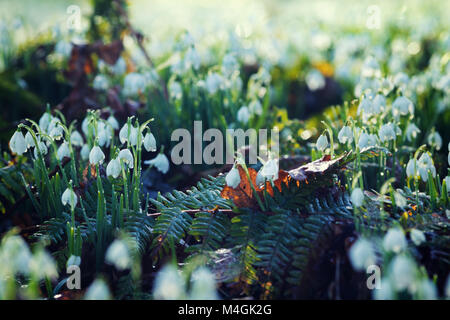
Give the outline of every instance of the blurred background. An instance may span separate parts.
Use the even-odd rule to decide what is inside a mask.
[[[264,92],[259,92],[261,105],[267,104],[270,111],[259,115],[262,119],[246,122],[248,126],[272,125],[282,118],[305,120],[329,107],[359,97],[361,85],[361,69],[366,58],[373,57],[379,63],[384,74],[401,78],[404,73],[414,85],[421,83],[425,85],[433,72],[448,73],[449,23],[450,2],[446,1],[220,1],[213,0],[171,1],[156,0],[148,1],[49,1],[1,0],[0,6],[0,106],[4,111],[0,117],[0,136],[2,148],[19,120],[28,117],[35,119],[45,110],[46,106],[57,107],[70,119],[79,118],[86,108],[113,107],[121,118],[135,114],[144,118],[155,117],[156,135],[165,144],[169,144],[169,130],[161,131],[162,125],[171,129],[186,126],[196,119],[203,119],[208,127],[232,127],[238,125],[237,112],[242,105],[251,105],[254,100],[251,95],[249,81],[259,71],[269,73],[270,79],[266,103]],[[126,66],[125,72],[115,77],[108,74],[108,85],[99,74],[104,75],[101,58],[95,59],[86,77],[87,86],[81,90],[67,73],[73,46],[91,44],[96,41],[107,44],[119,40],[124,49],[120,55]],[[196,91],[205,83],[209,74],[221,69],[224,57],[230,52],[239,64],[239,75],[231,80],[231,85],[239,89],[229,97],[221,96],[217,101]],[[152,81],[159,82],[155,90],[135,95],[124,95],[122,89],[127,86],[126,75],[134,72],[149,73]],[[165,105],[162,97],[177,90],[179,83],[184,94],[177,113],[161,112]],[[213,114],[204,120],[206,107],[209,111],[215,102],[228,110],[217,109],[224,116],[215,122]],[[448,139],[448,126],[443,121],[437,125],[440,133]],[[308,139],[318,134],[313,124],[303,136]],[[448,98],[440,96],[438,104],[441,111],[448,103]],[[142,37],[142,51],[136,37]],[[193,72],[187,70],[189,65],[194,65]],[[438,111],[427,115],[436,118]],[[442,119],[450,118],[447,110]],[[116,97],[110,90],[111,86],[115,88]],[[80,95],[90,98],[80,100]]]

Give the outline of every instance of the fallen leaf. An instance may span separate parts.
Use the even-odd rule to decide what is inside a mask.
[[[257,201],[254,193],[251,186],[253,186],[257,192],[256,196],[260,196],[259,193],[261,190],[256,184],[257,171],[252,168],[248,168],[248,172],[250,177],[250,182],[244,170],[241,166],[237,166],[239,172],[240,178],[240,184],[235,188],[229,187],[226,184],[221,193],[222,198],[227,199],[233,200],[234,204],[238,207],[253,208],[257,208]]]

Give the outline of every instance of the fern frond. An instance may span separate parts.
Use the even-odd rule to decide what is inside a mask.
[[[201,211],[196,214],[190,229],[189,234],[198,238],[198,244],[190,245],[185,251],[189,253],[202,254],[206,251],[213,251],[219,249],[223,244],[224,238],[228,235],[230,226],[230,219],[226,214],[219,210],[220,211]]]

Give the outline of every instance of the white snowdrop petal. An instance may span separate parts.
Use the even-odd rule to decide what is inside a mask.
[[[131,264],[131,257],[128,248],[126,244],[123,240],[119,240],[115,239],[109,247],[105,255],[105,261],[113,265],[119,270],[124,270],[130,268]]]
[[[157,170],[165,174],[168,172],[169,168],[169,161],[165,155],[160,153],[154,159],[148,160],[144,162],[146,164],[155,166]]]
[[[107,300],[111,299],[111,294],[108,287],[103,280],[97,279],[88,288],[84,297],[85,300]]]
[[[105,158],[105,155],[99,146],[94,146],[90,152],[89,155],[89,160],[90,164],[96,165],[98,164],[102,164]]]
[[[243,124],[247,124],[249,120],[250,116],[250,113],[247,107],[245,106],[243,106],[238,110],[237,115],[237,120],[243,123]]]
[[[322,134],[318,139],[316,143],[316,146],[318,150],[323,151],[328,147],[328,140],[326,135],[324,134]]]
[[[147,151],[152,152],[156,151],[156,140],[153,134],[151,133],[147,133],[144,139],[144,147]]]
[[[120,175],[121,171],[121,166],[120,161],[117,157],[116,159],[112,159],[108,164],[106,170],[107,176],[111,176],[114,178],[116,178]]]
[[[350,127],[346,126],[345,126],[339,131],[338,136],[338,138],[339,142],[343,144],[350,143],[353,141],[353,133]]]
[[[69,188],[67,188],[64,192],[61,197],[61,201],[63,205],[65,205],[69,204],[72,208],[76,207],[78,200],[77,196],[74,191]]]
[[[18,154],[16,155],[21,155],[27,151],[27,144],[25,138],[21,132],[20,131],[16,131],[13,135],[10,141],[9,145],[12,152]]]
[[[71,157],[70,148],[69,150],[69,145],[65,140],[59,147],[57,151],[57,156],[60,161],[62,161],[65,157],[69,158]]]
[[[366,269],[370,265],[375,264],[376,258],[375,250],[372,244],[368,239],[360,238],[353,244],[349,252],[350,260],[355,270],[362,271]]]
[[[132,169],[134,166],[134,158],[130,150],[128,149],[124,149],[119,152],[118,158],[128,165],[128,167]]]
[[[228,173],[225,178],[227,185],[228,186],[234,189],[235,188],[239,185],[241,180],[240,177],[239,171],[237,168],[233,167]]]
[[[87,160],[89,158],[90,150],[89,146],[86,144],[84,144],[80,152],[81,157],[83,160]]]
[[[420,230],[416,229],[412,229],[410,232],[410,235],[411,239],[416,246],[418,246],[422,243],[426,241],[426,238],[424,233]]]
[[[391,251],[397,253],[398,253],[406,249],[407,245],[406,239],[404,234],[403,231],[398,228],[390,228],[384,237],[383,242],[383,246],[386,251]]]
[[[71,135],[71,141],[72,145],[77,146],[83,146],[84,142],[83,137],[81,135],[78,131],[73,131]]]
[[[353,189],[351,196],[352,203],[357,207],[358,207],[362,206],[364,199],[364,195],[363,191],[359,188],[354,188],[356,189]]]

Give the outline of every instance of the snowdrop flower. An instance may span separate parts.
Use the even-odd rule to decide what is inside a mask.
[[[370,116],[374,115],[373,107],[373,103],[368,97],[364,97],[360,102],[359,107],[358,105],[357,115],[362,115],[363,119],[363,121],[367,121],[367,120]]]
[[[134,168],[134,158],[130,150],[128,149],[124,149],[119,152],[118,158],[128,165],[129,168],[132,169]]]
[[[230,81],[229,86],[230,90],[234,91],[235,92],[240,92],[242,89],[243,84],[242,80],[240,76],[236,75],[235,77],[234,75]]]
[[[377,78],[362,78],[358,84],[356,86],[354,91],[355,95],[359,97],[363,94],[368,94],[373,95],[373,93],[378,91],[380,89],[381,83],[380,85],[380,80]]]
[[[408,177],[415,177],[418,168],[416,159],[412,158],[408,161],[406,169],[406,172]]]
[[[105,158],[105,155],[99,146],[94,146],[90,152],[89,156],[89,160],[90,164],[96,165],[98,164],[102,164]]]
[[[338,138],[339,142],[343,144],[350,143],[353,141],[353,134],[352,130],[349,126],[345,126],[339,131]]]
[[[247,124],[249,120],[250,116],[250,113],[247,107],[245,106],[243,106],[238,110],[237,115],[237,120],[243,123],[243,124]]]
[[[121,172],[121,164],[119,159],[117,158],[115,158],[110,161],[107,166],[106,171],[107,176],[111,176],[116,179],[120,174]]]
[[[391,91],[394,87],[394,85],[390,78],[384,78],[381,82],[380,86],[381,86],[382,93],[387,96]]]
[[[395,191],[394,193],[394,197],[396,205],[401,208],[404,208],[407,204],[406,198],[399,192]]]
[[[30,273],[31,273],[39,280],[46,278],[54,279],[58,277],[58,274],[56,266],[50,254],[45,251],[41,249],[36,253],[34,253],[29,265],[30,269]]]
[[[156,151],[156,140],[153,134],[151,133],[147,133],[144,139],[144,143],[143,141],[144,147],[148,152],[152,152]]]
[[[66,266],[68,267],[72,265],[79,266],[80,266],[81,262],[81,257],[79,256],[71,255],[67,261]]]
[[[403,96],[399,96],[401,97],[396,98],[392,105],[392,112],[394,116],[394,117],[398,117],[399,115],[403,115],[414,114],[414,106],[412,102],[407,98]]]
[[[119,133],[119,139],[122,144],[129,142],[132,146],[136,146],[137,145],[138,137],[139,133],[141,136],[141,140],[140,138],[141,144],[143,141],[142,132],[141,134],[139,128],[132,126],[131,126],[129,131],[130,131],[128,136],[128,124],[125,124],[122,128]]]
[[[160,300],[170,300],[183,299],[185,296],[185,282],[181,275],[175,267],[171,265],[168,265],[161,270],[156,276],[153,294],[155,299]]]
[[[170,96],[172,99],[179,100],[181,99],[183,94],[181,85],[180,83],[176,81],[172,81],[169,85],[168,91],[169,89]]]
[[[50,113],[46,112],[41,117],[39,121],[39,126],[42,131],[47,132],[48,128],[49,125],[52,119],[52,117]]]
[[[165,155],[161,153],[154,158],[155,159],[148,160],[144,162],[146,164],[155,166],[157,170],[165,174],[168,172],[169,168],[169,161]]]
[[[376,59],[372,56],[367,56],[363,63],[363,65],[361,71],[361,76],[369,78],[374,77],[379,77],[381,74],[380,67]]]
[[[46,144],[44,142],[40,141],[38,141],[38,147],[35,147],[34,152],[34,157],[37,159],[39,155],[38,153],[38,149],[43,157],[44,156],[48,153],[48,149]]]
[[[197,70],[200,68],[201,62],[201,58],[196,49],[192,47],[190,47],[186,52],[184,58],[185,67],[188,68],[192,67],[193,69]]]
[[[103,280],[99,279],[96,279],[89,287],[84,297],[85,300],[107,300],[111,299],[111,295],[108,287]]]
[[[411,239],[416,246],[418,246],[422,243],[426,241],[426,238],[424,234],[421,230],[416,229],[412,229],[410,232],[410,235]]]
[[[414,281],[416,274],[416,270],[414,262],[410,258],[400,255],[394,258],[390,265],[391,269],[391,279],[393,282],[396,289],[400,291],[405,289],[412,285]]]
[[[131,264],[131,257],[127,246],[125,242],[122,240],[115,239],[109,247],[105,255],[105,261],[113,265],[119,270],[124,270],[130,268]]]
[[[32,135],[28,130],[25,136],[25,141],[28,149],[29,148],[34,147],[35,145],[35,143]]]
[[[151,69],[150,71],[144,73],[144,75],[146,79],[147,85],[153,87],[157,85],[160,78],[156,70],[155,69]]]
[[[64,130],[61,125],[60,120],[57,118],[52,118],[52,119],[49,124],[48,128],[48,132],[49,136],[56,140],[58,140],[62,138],[64,131]]]
[[[17,271],[25,274],[29,272],[29,266],[32,256],[29,248],[21,236],[14,235],[12,236],[8,236],[2,239],[3,255],[0,250],[0,256],[2,259],[2,264],[9,265],[12,271]],[[4,276],[4,274],[1,275]]]
[[[72,145],[82,147],[84,143],[83,137],[81,135],[78,131],[73,131],[70,138]]]
[[[394,125],[395,124],[389,123],[382,125],[379,131],[379,136],[381,141],[384,142],[397,139],[396,138],[396,129]]]
[[[12,152],[18,155],[21,155],[27,151],[27,144],[25,138],[22,133],[18,129],[14,134],[10,140],[9,145]]]
[[[116,75],[122,75],[126,72],[126,68],[127,68],[125,60],[121,57],[120,57],[112,68],[112,72]]]
[[[377,94],[373,100],[372,103],[372,110],[373,114],[378,114],[383,111],[386,107],[386,99],[383,95],[379,94]]]
[[[261,115],[263,111],[262,106],[259,100],[257,99],[251,101],[248,107],[249,112],[252,114],[254,114]]]
[[[128,129],[128,125],[129,124],[125,123],[121,130],[119,132],[119,139],[122,145],[128,141],[129,135]],[[130,131],[132,130],[131,128]]]
[[[445,181],[447,193],[450,193],[450,176],[446,176],[444,179]]]
[[[323,151],[328,147],[328,140],[326,134],[322,134],[318,139],[316,143],[316,146],[318,150]]]
[[[321,72],[315,69],[310,71],[309,71],[305,78],[306,83],[309,89],[309,90],[314,91],[319,90],[325,87],[326,82],[324,77]]]
[[[364,132],[362,132],[359,137],[358,144],[359,148],[362,149],[374,146],[378,143],[378,139],[376,135],[374,134],[368,134]]]
[[[388,279],[382,279],[381,282],[381,288],[376,290],[373,290],[374,299],[379,300],[392,300],[394,296],[394,289]]]
[[[390,228],[384,237],[383,242],[383,248],[387,251],[391,251],[397,253],[398,253],[406,249],[407,243],[403,231],[398,228]]]
[[[146,85],[146,80],[144,76],[138,73],[133,72],[126,75],[124,79],[124,87],[123,91],[126,96],[134,96],[145,91]]]
[[[177,75],[183,76],[188,70],[189,66],[189,63],[183,60],[182,60],[180,56],[177,56],[177,59],[176,59],[172,62],[170,70],[172,74]]]
[[[436,150],[440,150],[442,146],[442,139],[439,133],[435,131],[431,133],[430,133],[427,139],[428,144],[431,146],[436,148]]]
[[[64,57],[69,57],[71,53],[72,48],[72,44],[69,42],[62,40],[61,40],[57,42],[55,46],[55,53],[56,53]]]
[[[180,44],[182,45],[182,48],[187,48],[191,47],[195,45],[195,41],[193,36],[189,32],[185,31],[180,40]]]
[[[266,180],[273,181],[277,180],[278,179],[279,167],[278,161],[276,159],[272,159],[268,161],[264,164],[264,165],[259,171],[257,175],[256,182],[258,185],[265,182]]]
[[[223,82],[223,78],[217,73],[213,72],[211,73],[209,73],[205,80],[205,83],[207,91],[211,94],[215,94],[220,88]]]
[[[363,203],[364,199],[364,195],[363,191],[359,188],[354,188],[351,195],[351,200],[353,204],[357,207],[361,207]]]
[[[103,75],[101,74],[97,74],[93,81],[93,85],[94,89],[99,90],[107,90],[109,86],[109,84],[108,79]]]
[[[435,285],[434,282],[428,279],[423,279],[419,282],[417,291],[418,295],[418,298],[424,300],[436,300],[437,298],[437,290]]]
[[[86,137],[89,135],[89,130],[90,126],[89,117],[86,117],[82,122],[81,128],[83,133],[84,133]]]
[[[409,79],[408,75],[403,72],[398,72],[394,77],[393,81],[394,85],[401,88],[405,88],[408,84],[409,83]]]
[[[70,148],[69,150],[69,145],[65,140],[59,147],[57,151],[57,157],[61,162],[65,157],[69,158],[71,157]]]
[[[109,147],[111,141],[113,137],[113,132],[111,127],[106,123],[102,121],[101,121],[97,123],[97,131],[98,143],[100,147],[105,147],[103,146]]]
[[[72,209],[76,207],[78,200],[76,193],[70,188],[67,188],[62,195],[61,200],[63,205],[65,205],[69,204]]]
[[[110,138],[111,136],[107,130],[99,130],[98,135],[98,145],[101,147],[109,147],[110,142]]]
[[[448,275],[445,287],[445,296],[448,298],[450,298],[450,273],[449,276]]]
[[[84,144],[80,152],[81,157],[83,160],[87,160],[89,157],[90,149],[88,145],[86,144]]]
[[[228,186],[234,189],[239,185],[241,180],[240,177],[239,170],[233,166],[233,167],[228,173],[225,178],[227,186]]]
[[[257,73],[253,75],[252,76],[253,79],[260,82],[261,84],[266,85],[266,86],[270,84],[271,78],[270,72],[264,67],[260,67]]]
[[[368,239],[360,238],[354,243],[350,249],[349,253],[349,257],[352,264],[355,270],[360,271],[366,270],[368,266],[376,263],[376,257],[375,250],[372,244]]]
[[[234,73],[239,70],[239,64],[233,54],[226,54],[223,59],[221,69],[223,74],[227,77],[229,77]]]
[[[417,136],[421,131],[414,123],[410,123],[407,128],[406,131],[406,136],[408,141],[410,142],[417,138]]]
[[[192,287],[189,298],[195,300],[213,300],[218,299],[216,290],[216,286],[215,275],[205,267],[200,267],[192,273]]]
[[[111,126],[114,130],[118,130],[119,128],[119,124],[118,122],[113,115],[110,115],[107,120],[107,121]]]
[[[429,170],[434,178],[436,175],[436,170],[434,166],[433,161],[427,152],[426,152],[422,154],[417,163],[417,168],[418,172],[421,178],[425,183],[428,179],[428,172]]]
[[[138,136],[139,138],[140,144],[142,144],[144,139],[143,135],[140,131],[138,127],[132,127],[131,130],[129,138],[129,141],[132,146],[136,146],[138,143]]]

